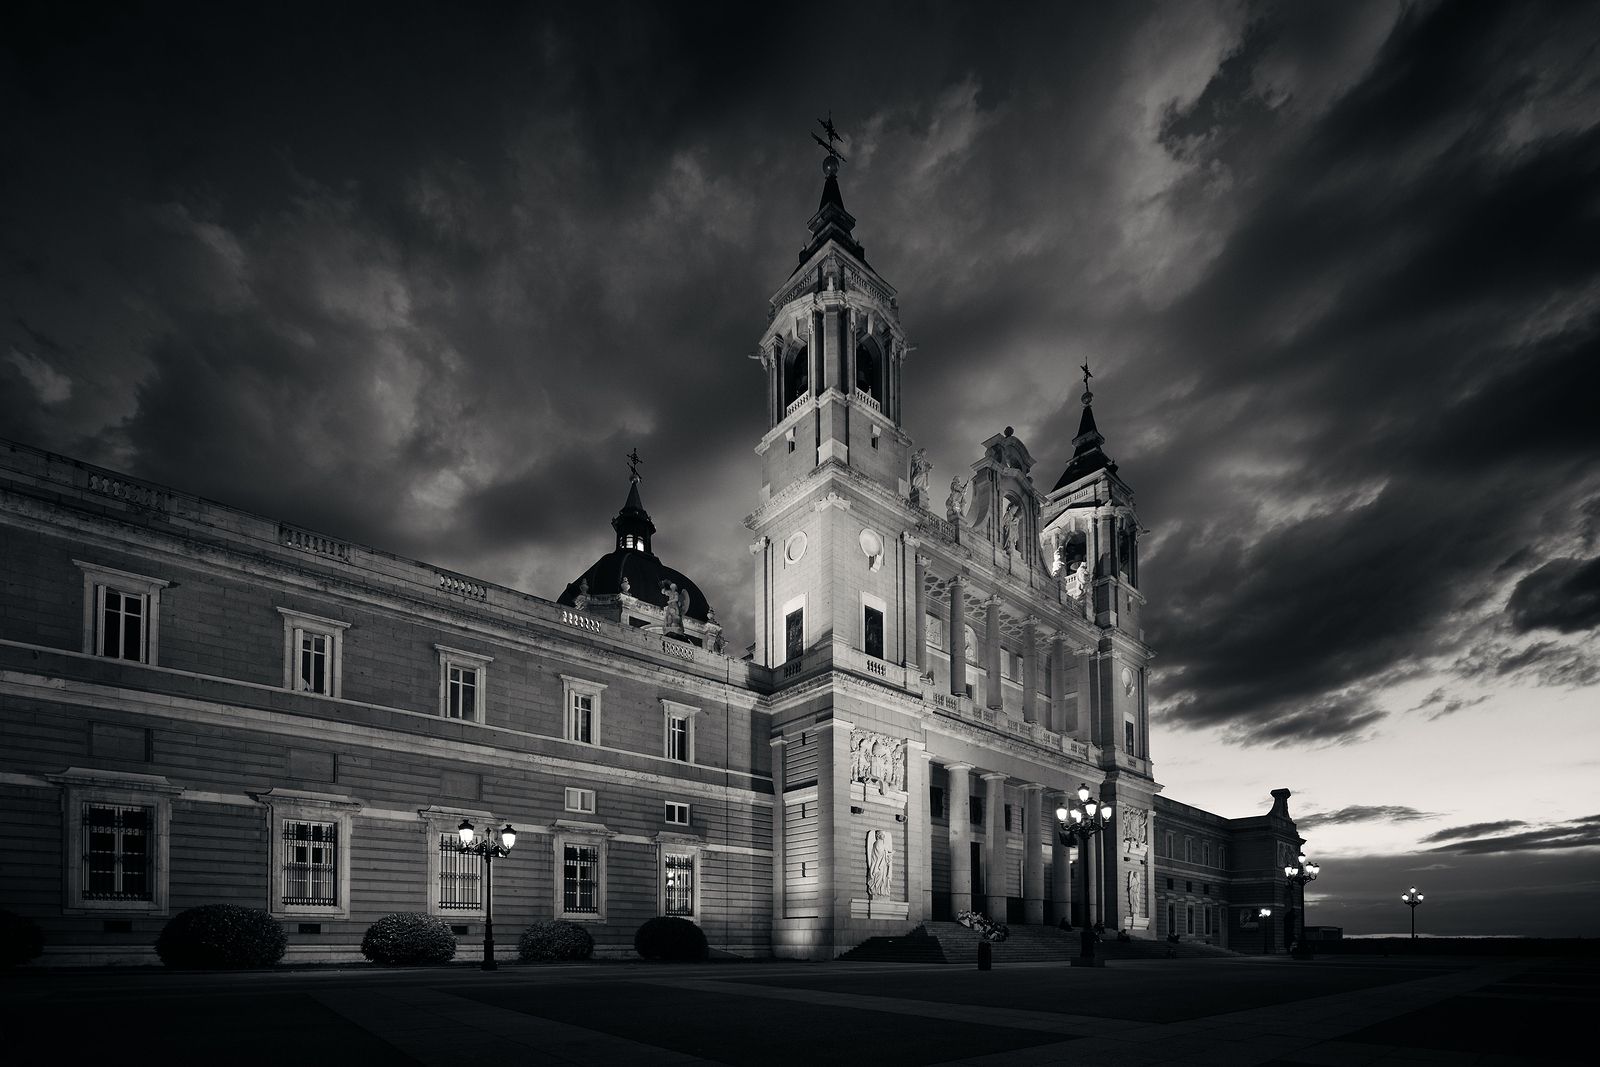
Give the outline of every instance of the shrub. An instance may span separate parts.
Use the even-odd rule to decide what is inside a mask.
[[[656,917],[648,920],[639,927],[634,939],[635,949],[641,957],[648,959],[679,960],[702,960],[707,958],[709,951],[704,932],[692,921],[679,917]]]
[[[174,916],[167,922],[156,943],[156,951],[166,966],[181,968],[234,968],[271,966],[281,959],[287,947],[287,937],[281,924],[264,910],[215,903],[189,909]]]
[[[41,928],[33,920],[9,911],[0,910],[0,967],[9,967],[28,962],[41,954],[43,949],[43,936]]]
[[[586,929],[572,921],[533,922],[520,936],[518,944],[520,958],[525,961],[541,962],[587,960],[593,955],[594,940]]]
[[[393,965],[438,964],[448,962],[455,956],[457,941],[448,923],[437,917],[416,913],[392,913],[381,918],[369,926],[363,938],[361,949],[363,955],[374,963]]]

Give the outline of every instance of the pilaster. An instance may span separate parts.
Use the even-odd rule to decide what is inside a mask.
[[[1002,710],[1004,705],[1000,611],[1002,600],[997,594],[986,599],[986,660],[988,679],[986,704],[991,710]]]
[[[972,886],[969,803],[970,793],[969,771],[973,768],[968,764],[946,764],[947,783],[948,837],[952,913],[957,915],[964,911],[972,911]]]
[[[1044,920],[1043,816],[1042,807],[1044,787],[1040,784],[1030,783],[1022,786],[1022,833],[1024,846],[1022,895],[1024,900],[1024,922],[1031,924],[1041,924]]]
[[[1022,668],[1023,676],[1023,720],[1028,723],[1038,722],[1037,701],[1037,670],[1036,633],[1039,620],[1037,616],[1030,614],[1024,620],[1024,642]]]
[[[1007,843],[1004,816],[1006,775],[1002,773],[987,773],[982,776],[985,784],[985,838],[982,851],[984,866],[985,914],[995,921],[1005,922],[1007,913],[1006,868]]]

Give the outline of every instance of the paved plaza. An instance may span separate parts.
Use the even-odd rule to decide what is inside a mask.
[[[1324,958],[1309,961],[1244,958],[1116,961],[1105,969],[1073,969],[1057,964],[1018,964],[987,972],[952,966],[775,962],[680,965],[610,962],[564,965],[509,965],[492,974],[464,966],[410,970],[364,967],[199,974],[158,971],[22,971],[0,976],[5,1057],[12,1065],[135,1061],[171,1065],[371,1063],[433,1065],[675,1063],[710,1062],[742,1065],[889,1064],[1261,1064],[1501,1064],[1578,1062],[1591,1011],[1600,1006],[1600,965],[1592,960]]]

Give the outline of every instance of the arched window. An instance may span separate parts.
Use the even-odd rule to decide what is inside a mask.
[[[867,393],[881,403],[885,397],[882,381],[883,361],[876,342],[869,338],[857,347],[856,354],[856,374],[855,389],[859,392]]]
[[[783,392],[785,411],[795,400],[809,393],[809,347],[802,345],[788,354],[783,361]]]

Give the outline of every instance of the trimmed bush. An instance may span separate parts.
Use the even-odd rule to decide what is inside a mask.
[[[677,960],[705,960],[710,951],[703,931],[692,921],[679,917],[656,917],[648,920],[639,927],[634,939],[635,949],[640,956],[646,959]]]
[[[376,963],[390,965],[440,964],[449,962],[456,953],[457,941],[448,923],[438,917],[417,913],[391,913],[374,922],[365,933],[361,946],[362,955]]]
[[[518,944],[520,958],[525,961],[541,962],[586,960],[592,957],[594,946],[593,938],[585,928],[573,922],[559,920],[533,923],[520,936]]]
[[[178,968],[242,968],[271,966],[281,959],[287,947],[287,937],[281,924],[266,911],[225,904],[214,904],[188,909],[172,917],[164,927],[155,945],[157,953],[166,966]]]
[[[43,936],[41,928],[31,919],[9,911],[0,910],[0,967],[9,967],[25,963],[41,955],[43,948]]]

